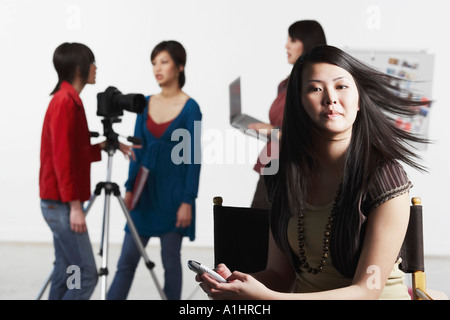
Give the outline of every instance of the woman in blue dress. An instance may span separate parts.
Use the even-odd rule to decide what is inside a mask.
[[[179,300],[181,296],[182,274],[180,255],[182,240],[186,235],[192,241],[195,237],[195,200],[198,192],[201,154],[200,147],[200,132],[202,115],[198,103],[181,90],[185,82],[184,68],[186,61],[186,51],[178,41],[162,41],[151,52],[151,61],[155,78],[162,90],[157,94],[147,97],[148,105],[137,117],[134,135],[142,140],[142,148],[135,150],[136,160],[130,163],[129,176],[125,184],[126,190],[125,201],[144,246],[145,247],[151,237],[160,237],[162,261],[165,272],[164,281],[164,293],[169,300]],[[131,286],[137,265],[141,256],[126,225],[124,241],[115,276],[108,293],[107,299],[126,299]],[[143,168],[149,169],[149,173],[140,197],[133,207],[133,199],[136,181],[140,179]]]

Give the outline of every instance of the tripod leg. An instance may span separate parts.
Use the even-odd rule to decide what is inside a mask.
[[[94,202],[98,195],[94,193],[90,198],[88,203],[84,209],[84,212],[86,216],[90,210],[91,209]]]
[[[120,196],[117,196],[117,200],[118,199],[124,213],[130,230],[133,238],[137,247],[143,258],[147,267],[148,268],[157,288],[162,299],[167,301],[167,298],[159,283],[153,270],[154,264],[149,258],[142,244],[136,228],[133,222],[126,206],[123,200]]]
[[[40,300],[42,297],[46,289],[50,283],[53,275],[54,270],[52,268],[52,270],[48,276],[45,282],[37,296],[36,300]]]
[[[108,274],[107,263],[108,265],[108,251],[109,229],[110,203],[110,194],[106,193],[105,198],[104,212],[103,227],[102,235],[101,254],[102,259],[101,260],[101,266],[99,274],[101,278],[101,299],[106,301],[106,286],[107,288],[106,278]]]

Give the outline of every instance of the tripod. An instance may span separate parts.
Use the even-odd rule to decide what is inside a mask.
[[[106,301],[106,292],[107,287],[106,278],[108,274],[108,253],[109,231],[110,207],[110,199],[112,194],[117,198],[127,221],[129,230],[138,249],[145,262],[146,267],[149,269],[151,276],[162,299],[167,300],[166,296],[159,283],[153,270],[155,264],[150,260],[140,239],[139,235],[127,208],[120,194],[120,187],[115,183],[111,182],[113,156],[115,152],[119,147],[118,136],[112,129],[112,123],[121,121],[119,119],[103,119],[104,129],[106,138],[107,136],[106,150],[108,154],[107,175],[105,182],[99,182],[96,186],[95,190],[88,203],[85,210],[85,216],[90,211],[96,199],[104,188],[105,192],[104,211],[103,217],[102,232],[102,236],[99,255],[102,257],[101,262],[101,266],[99,270],[99,275],[101,279],[101,299]],[[53,269],[37,297],[37,301],[41,298],[51,280],[53,273]],[[136,138],[129,137],[128,140],[138,144]]]

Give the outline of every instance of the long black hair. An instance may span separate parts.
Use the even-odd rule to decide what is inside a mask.
[[[58,46],[55,51],[53,57],[53,63],[58,76],[58,80],[57,84],[50,95],[52,95],[58,91],[62,82],[65,81],[72,83],[75,78],[77,69],[78,67],[82,81],[87,82],[91,65],[96,61],[93,53],[90,48],[83,44],[79,43],[69,43],[65,42]]]
[[[308,178],[313,175],[316,167],[316,151],[313,142],[314,127],[301,102],[302,82],[302,74],[306,66],[315,63],[328,63],[343,68],[353,76],[359,93],[359,105],[360,109],[353,125],[351,141],[345,157],[345,171],[341,187],[343,191],[337,203],[339,214],[335,217],[330,250],[334,265],[342,273],[351,277],[355,270],[360,251],[361,201],[379,164],[397,161],[402,162],[420,170],[426,169],[418,163],[418,158],[410,146],[414,143],[428,143],[426,139],[416,136],[397,127],[389,115],[413,116],[417,113],[418,106],[430,103],[406,98],[392,82],[398,79],[381,72],[363,63],[341,50],[331,46],[318,46],[298,59],[291,72],[284,112],[279,161],[279,171],[276,176],[267,178],[269,197],[272,201],[271,227],[277,244],[292,257],[287,240],[286,229],[289,218],[297,212],[304,209],[308,186]]]

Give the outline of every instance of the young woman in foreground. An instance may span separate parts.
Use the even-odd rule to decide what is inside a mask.
[[[418,169],[423,169],[415,160],[416,156],[408,147],[409,142],[426,142],[398,128],[385,113],[411,116],[422,102],[403,99],[391,83],[393,78],[363,64],[339,49],[329,46],[318,46],[297,61],[292,71],[288,88],[282,131],[279,172],[274,176],[266,176],[268,196],[271,202],[271,226],[268,263],[264,271],[251,275],[230,271],[223,263],[217,267],[217,272],[227,279],[229,283],[218,283],[206,274],[197,279],[205,292],[214,299],[410,299],[404,280],[404,274],[397,268],[401,259],[399,253],[409,221],[409,190],[412,185],[402,167],[401,162]]]

